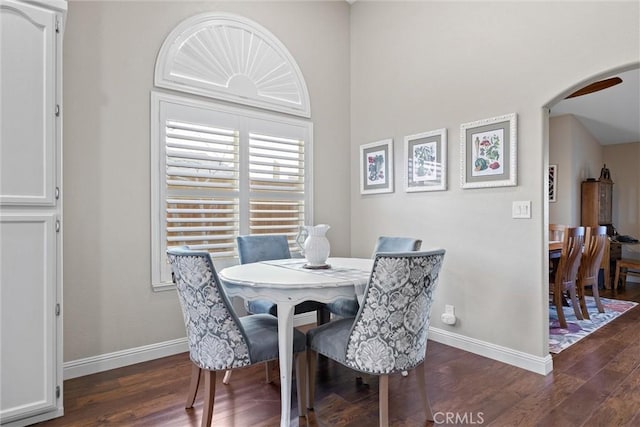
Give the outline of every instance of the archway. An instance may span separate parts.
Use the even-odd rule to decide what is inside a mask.
[[[637,130],[639,113],[637,109],[640,104],[638,85],[638,79],[640,75],[640,66],[638,62],[613,68],[608,71],[594,75],[567,88],[555,97],[543,107],[544,126],[544,171],[543,176],[547,176],[550,165],[555,166],[556,178],[555,193],[557,201],[552,201],[552,185],[551,178],[544,183],[544,216],[543,229],[545,245],[548,244],[548,230],[550,222],[572,225],[581,225],[580,200],[580,186],[582,181],[588,178],[598,178],[604,162],[605,155],[589,157],[589,153],[577,152],[575,142],[568,138],[561,139],[564,145],[561,151],[554,146],[554,138],[558,136],[552,123],[562,120],[565,131],[568,126],[583,128],[585,133],[594,133],[593,140],[599,142],[603,154],[606,144],[640,143],[640,137],[635,136],[638,132],[626,134],[622,132],[613,137],[604,136],[593,126],[601,126],[601,130],[613,131],[607,128],[609,120],[603,117],[597,120],[586,116],[578,105],[586,100],[599,102],[610,112],[615,111],[616,102],[609,99],[617,92],[624,91],[625,96],[633,96],[633,100],[625,99],[635,110],[628,111],[631,118],[633,127]],[[565,100],[567,96],[579,89],[591,84],[616,76],[622,77],[623,82],[615,89],[605,89],[597,94],[585,95],[582,100],[576,98]],[[545,255],[544,269],[549,270],[549,258]],[[635,206],[636,223],[640,207]],[[605,95],[609,98],[603,101],[596,99]],[[635,229],[635,234],[640,236],[640,230]],[[614,218],[613,223],[617,223],[619,218]],[[614,200],[621,198],[614,196]],[[616,120],[621,118],[616,116]]]

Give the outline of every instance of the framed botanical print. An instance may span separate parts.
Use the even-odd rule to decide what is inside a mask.
[[[388,193],[393,192],[393,139],[387,139],[360,146],[360,190],[361,194],[365,194]]]
[[[460,173],[461,187],[465,189],[494,187],[517,186],[517,115],[513,113],[497,117],[461,124],[461,168]]]
[[[413,192],[446,190],[447,186],[447,134],[446,129],[439,129],[437,130],[406,136],[404,140],[404,149],[406,165],[405,182],[405,188],[406,192]]]

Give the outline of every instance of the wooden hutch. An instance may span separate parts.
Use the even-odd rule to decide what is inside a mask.
[[[606,226],[608,235],[612,236],[614,233],[612,214],[613,194],[613,182],[608,177],[604,178],[597,179],[589,179],[582,182],[581,189],[581,225],[592,227],[602,225]],[[610,289],[611,278],[611,274],[615,269],[616,260],[621,257],[621,244],[612,240],[603,257],[604,279],[604,284],[607,289]]]

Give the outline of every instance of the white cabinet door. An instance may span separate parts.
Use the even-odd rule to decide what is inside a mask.
[[[57,364],[56,343],[57,325],[55,321],[57,264],[56,259],[56,214],[34,214],[27,212],[17,212],[13,214],[0,214],[0,334],[2,341],[0,352],[0,370],[2,374],[0,398],[1,406],[0,419],[3,423],[56,409]]]
[[[0,50],[2,57],[0,63],[0,138],[1,142],[0,161],[0,205],[55,205],[55,117],[56,101],[55,66],[56,42],[55,13],[42,8],[9,0],[1,0],[0,5]]]
[[[56,0],[38,1],[0,0],[0,342],[0,423],[4,427],[24,426],[63,415],[62,380],[62,317],[59,310],[62,299],[62,235],[59,231],[62,211],[60,192],[62,157],[61,122],[59,107],[61,96],[61,23],[67,5]]]

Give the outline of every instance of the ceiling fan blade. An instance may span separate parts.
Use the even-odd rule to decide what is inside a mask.
[[[618,77],[611,78],[595,82],[584,87],[574,92],[566,97],[565,99],[571,98],[588,94],[602,90],[616,85],[622,83],[622,79]]]

